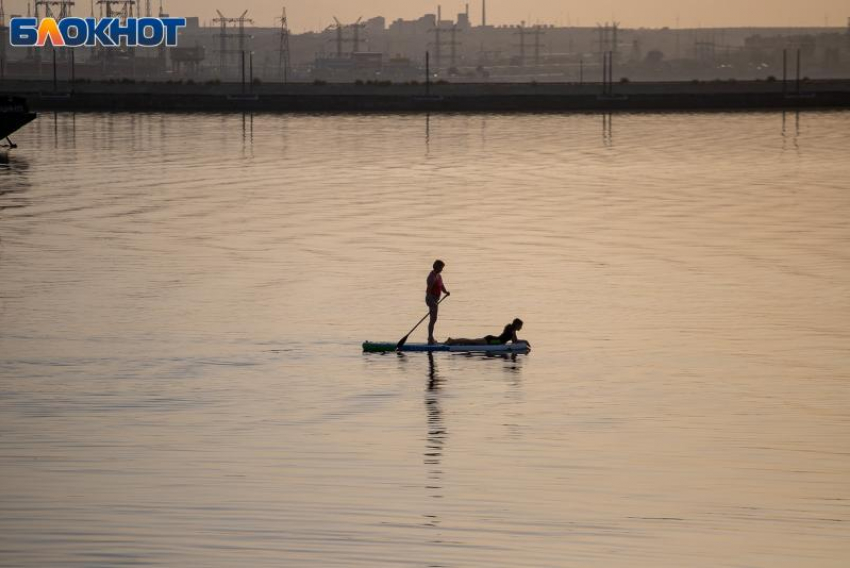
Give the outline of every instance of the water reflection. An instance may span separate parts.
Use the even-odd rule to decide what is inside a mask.
[[[29,164],[27,160],[19,154],[15,154],[10,152],[5,151],[0,153],[0,172],[15,172],[22,173],[29,169]]]
[[[522,362],[525,356],[517,353],[511,354],[502,354],[501,357],[511,363],[505,365],[504,369],[510,373],[518,374],[522,368]]]
[[[47,148],[49,143],[53,151],[57,150],[76,147],[76,113],[70,113],[54,111],[50,113],[41,113],[36,120],[27,127],[29,131],[33,132],[37,142],[36,146]],[[128,130],[134,131],[136,126],[132,124]],[[21,151],[27,151],[25,147],[21,146]],[[29,143],[26,147],[32,147],[33,143]],[[27,131],[21,131],[22,134]]]
[[[613,131],[612,127],[613,115],[612,113],[602,113],[603,123],[603,143],[606,148],[613,148]]]
[[[616,148],[600,147],[598,114],[557,117],[490,115],[479,123],[462,116],[358,118],[259,115],[247,169],[238,115],[144,115],[133,124],[125,114],[79,113],[75,151],[63,140],[54,154],[51,115],[21,131],[19,151],[0,158],[0,205],[28,202],[27,207],[0,212],[0,455],[0,501],[15,510],[0,517],[0,549],[14,551],[8,565],[95,565],[119,558],[135,564],[222,567],[238,565],[367,566],[379,559],[404,558],[414,565],[501,566],[627,565],[637,542],[644,565],[672,557],[693,568],[721,566],[731,557],[769,556],[778,541],[788,565],[833,565],[846,548],[836,533],[850,520],[835,499],[846,486],[846,387],[848,306],[846,154],[850,144],[850,115],[808,112],[804,156],[788,151],[777,160],[779,113],[619,115]],[[470,356],[446,353],[364,357],[361,369],[355,339],[377,338],[422,315],[418,295],[406,300],[408,283],[418,289],[421,260],[448,249],[469,298],[448,321],[496,323],[488,314],[510,302],[533,326],[532,355]],[[718,525],[740,537],[718,553]],[[424,160],[420,136],[433,125],[433,153]],[[177,543],[169,529],[174,521],[194,528]],[[786,124],[790,151],[796,120],[789,114]],[[685,522],[664,520],[684,510],[693,514]],[[791,542],[787,527],[804,526]],[[262,354],[270,345],[288,356]],[[74,531],[87,518],[88,533]]]
[[[521,374],[526,356],[518,354],[502,355],[505,362],[503,369],[506,375],[508,387],[505,393],[505,399],[510,403],[506,409],[504,420],[505,436],[509,439],[518,440],[524,437],[525,423],[525,417],[524,413],[525,401]]]
[[[6,209],[23,208],[29,203],[23,198],[22,194],[30,189],[29,171],[31,166],[28,161],[19,155],[8,152],[0,152],[0,212]]]
[[[522,361],[528,356],[528,352],[508,353],[483,353],[469,352],[471,353],[454,354],[464,356],[471,359],[492,360],[500,360],[505,361],[504,370],[510,373],[517,373],[521,371],[522,367]]]
[[[252,143],[253,141],[253,113],[242,113],[242,128],[243,142]]]
[[[76,148],[76,113],[63,113],[53,112],[53,124],[54,148],[59,149],[60,147],[67,148]],[[135,124],[131,124],[130,131],[135,132]]]
[[[433,353],[427,353],[429,367],[427,379],[427,386],[425,394],[425,402],[427,425],[426,447],[423,456],[423,462],[427,469],[427,478],[426,489],[430,497],[434,499],[443,499],[443,483],[442,458],[448,434],[444,421],[440,398],[443,381],[439,374]],[[440,523],[440,517],[435,514],[425,514],[426,526],[437,527]]]
[[[430,150],[430,113],[426,113],[425,118],[425,136],[426,154],[428,154]]]
[[[799,141],[800,133],[800,110],[794,112],[794,131],[791,139],[795,151],[799,153],[800,149]],[[787,151],[787,143],[789,137],[787,123],[787,111],[782,110],[782,120],[781,135],[783,139],[782,149]]]

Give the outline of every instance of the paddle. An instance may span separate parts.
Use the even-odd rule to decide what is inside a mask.
[[[410,331],[410,332],[399,341],[396,347],[397,351],[402,349],[409,337],[418,327],[422,323],[430,316],[430,310]],[[450,296],[446,295],[438,301],[437,306],[444,300]]]

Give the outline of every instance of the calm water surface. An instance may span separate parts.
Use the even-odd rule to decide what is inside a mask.
[[[21,148],[0,158],[0,566],[631,567],[847,567],[850,556],[850,113],[827,113],[574,116],[305,116],[45,114],[15,138]],[[520,315],[534,352],[512,359],[442,354],[362,355],[363,339],[397,341],[424,312],[424,277],[437,256],[447,261],[445,280],[453,294],[443,305],[437,336],[484,335]]]

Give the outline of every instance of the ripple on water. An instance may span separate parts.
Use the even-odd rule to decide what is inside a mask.
[[[846,157],[850,144],[850,114],[827,112],[706,114],[345,116],[46,114],[18,135],[19,150],[0,159],[0,552],[9,565],[400,566],[845,566],[850,426],[846,418],[850,265]],[[423,287],[429,264],[437,257],[447,260],[446,281],[453,294],[441,308],[438,336],[484,336],[520,315],[534,349],[528,357],[361,355],[360,341],[397,341],[424,314]]]

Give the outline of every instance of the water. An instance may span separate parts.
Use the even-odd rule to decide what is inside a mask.
[[[0,564],[7,566],[97,566],[732,567],[844,567],[850,563],[850,195],[848,184],[850,113],[658,114],[601,116],[304,116],[45,114],[14,139],[21,147],[0,160]],[[445,282],[453,294],[443,306],[437,337],[494,334],[515,315],[524,318],[533,353],[509,359],[451,354],[362,355],[361,340],[397,341],[424,313],[424,278],[435,257],[446,260]]]

